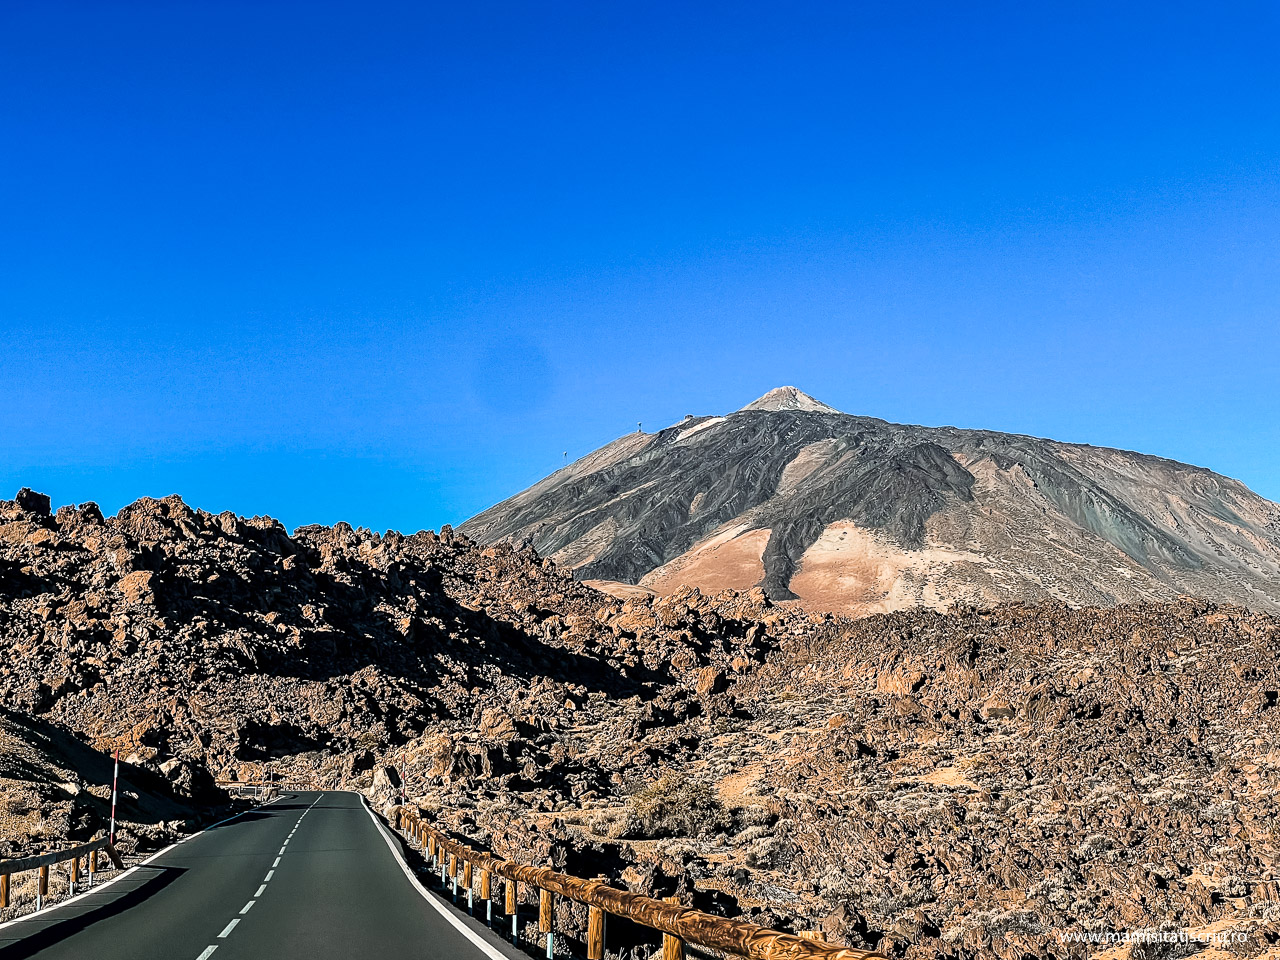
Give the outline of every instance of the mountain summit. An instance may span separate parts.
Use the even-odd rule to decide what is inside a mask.
[[[1058,599],[1075,605],[1167,600],[1186,594],[1280,613],[1280,508],[1238,482],[1202,468],[1132,452],[980,430],[905,425],[841,413],[792,387],[782,387],[726,416],[689,417],[654,434],[630,433],[461,525],[461,531],[480,542],[525,541],[610,592],[670,592],[687,584],[709,591],[760,587],[773,600],[799,600],[813,609],[862,614],[922,605],[941,609],[957,602]]]
[[[771,390],[756,400],[742,408],[743,411],[803,411],[833,413],[839,413],[839,411],[792,386],[783,386]]]

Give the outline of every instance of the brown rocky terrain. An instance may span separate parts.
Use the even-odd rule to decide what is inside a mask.
[[[782,387],[727,416],[692,416],[656,433],[624,436],[464,523],[459,530],[481,542],[528,542],[587,581],[619,594],[624,586],[665,594],[689,585],[707,592],[761,586],[771,599],[856,616],[921,606],[942,610],[953,604],[1054,600],[1087,605],[1175,600],[1184,593],[1280,614],[1280,507],[1234,480],[1206,469],[1133,452],[981,430],[906,425],[841,413],[792,387]]]
[[[90,747],[57,726],[26,715],[0,710],[0,859],[56,850],[68,840],[79,842],[106,834],[109,825],[113,764],[110,756]],[[126,854],[142,849],[152,849],[201,824],[210,813],[183,795],[164,776],[122,763],[117,811],[117,847]]]
[[[770,602],[762,590],[706,596],[694,589],[617,599],[585,586],[528,547],[480,546],[449,530],[402,537],[339,525],[286,531],[274,520],[195,511],[176,497],[140,501],[105,519],[92,504],[51,510],[47,499],[27,491],[0,505],[0,707],[104,751],[119,745],[130,761],[198,801],[214,778],[258,779],[269,765],[282,779],[362,789],[385,805],[401,791],[439,823],[499,852],[726,912],[907,957],[1093,956],[1098,949],[1059,936],[1165,925],[1207,933],[1238,932],[1234,956],[1275,956],[1280,912],[1277,704],[1280,619],[1201,601],[1073,609],[1060,603],[902,612],[851,620]],[[1127,949],[1116,956],[1226,956],[1198,946]]]

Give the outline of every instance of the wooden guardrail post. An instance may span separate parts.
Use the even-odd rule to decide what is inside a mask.
[[[10,883],[10,874],[2,874],[0,877],[0,908],[7,908],[9,905]]]
[[[42,865],[39,869],[39,874],[36,910],[42,909],[44,900],[48,897],[49,883],[49,869],[48,865]]]
[[[88,860],[88,888],[92,889],[94,875],[97,871],[97,855],[98,851],[96,849],[90,852]]]
[[[458,878],[457,873],[458,859],[456,854],[452,853],[449,855],[448,874],[452,881],[452,892],[455,899],[458,891]]]
[[[663,960],[684,960],[684,944],[681,939],[673,935],[664,933],[663,938],[663,951],[662,956]],[[663,899],[668,903],[679,904],[679,897],[672,896]]]
[[[429,836],[427,840],[427,855],[432,864],[433,868],[436,864],[436,841],[434,836]]]
[[[70,871],[70,894],[74,895],[80,880],[80,861],[79,856],[72,857]]]
[[[554,895],[551,891],[543,889],[540,893],[539,910],[539,931],[546,934],[546,955],[549,960],[554,957]]]
[[[519,938],[518,923],[518,883],[511,879],[505,879],[505,912],[511,917],[513,942],[518,942]]]
[[[486,868],[482,868],[480,876],[480,895],[486,904],[486,923],[491,925],[492,921],[492,872]]]
[[[467,892],[467,903],[469,911],[473,911],[473,867],[472,863],[469,859],[464,861],[463,870],[463,884],[466,888]]]
[[[588,960],[603,960],[604,956],[605,934],[605,914],[603,910],[595,905],[589,908],[586,944]]]

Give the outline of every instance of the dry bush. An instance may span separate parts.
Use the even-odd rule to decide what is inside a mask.
[[[708,784],[696,781],[669,772],[663,774],[657,781],[633,794],[628,800],[628,813],[609,831],[615,838],[652,839],[664,837],[701,837],[729,826],[729,817],[714,788]]]

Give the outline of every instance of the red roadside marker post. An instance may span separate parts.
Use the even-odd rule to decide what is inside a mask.
[[[109,843],[114,845],[115,840],[116,812],[118,789],[119,757],[120,751],[118,747],[115,752],[114,761],[111,813],[109,835]]]

